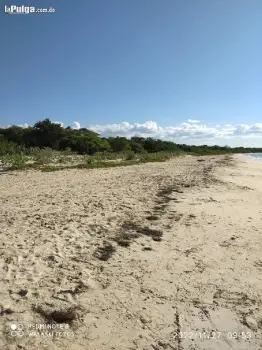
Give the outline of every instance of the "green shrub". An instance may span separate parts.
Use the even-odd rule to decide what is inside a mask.
[[[141,161],[149,161],[150,159],[150,154],[148,153],[144,153],[140,158]]]
[[[53,154],[53,150],[50,148],[45,148],[40,150],[34,155],[34,159],[36,163],[36,164],[43,165],[51,162]]]
[[[94,158],[90,156],[87,156],[85,159],[85,163],[88,165],[93,165],[95,162]]]
[[[27,158],[24,155],[20,154],[15,154],[13,155],[8,155],[3,157],[2,160],[2,164],[10,169],[23,169],[26,165]]]
[[[70,147],[66,147],[64,151],[63,152],[64,155],[71,155],[72,153],[72,151]]]
[[[135,153],[132,151],[127,151],[125,155],[125,160],[131,160],[135,159]]]
[[[41,149],[38,147],[31,147],[29,148],[25,148],[24,153],[29,156],[35,157],[37,155],[41,152]]]
[[[9,142],[5,139],[0,139],[0,156],[11,155],[16,153],[17,151],[17,145],[15,143],[11,142]]]
[[[98,160],[102,160],[106,159],[106,152],[102,153],[104,152],[97,152],[92,156],[94,160],[95,159]]]

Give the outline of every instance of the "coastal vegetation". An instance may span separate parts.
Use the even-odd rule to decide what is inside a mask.
[[[0,128],[0,160],[3,168],[8,169],[39,168],[45,171],[50,171],[62,169],[70,167],[79,168],[90,168],[120,166],[156,161],[164,161],[173,156],[180,156],[188,154],[193,155],[211,155],[241,153],[251,153],[262,152],[262,148],[250,148],[238,147],[232,148],[228,146],[213,146],[203,145],[199,146],[183,144],[178,144],[174,142],[161,140],[150,137],[145,138],[136,136],[130,139],[118,136],[105,138],[87,128],[73,129],[69,127],[64,128],[58,123],[53,123],[48,119],[37,122],[34,126],[25,128],[13,125],[6,128]]]

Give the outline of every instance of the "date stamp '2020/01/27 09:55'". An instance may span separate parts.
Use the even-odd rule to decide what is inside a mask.
[[[224,332],[214,331],[210,332],[192,331],[186,331],[184,332],[175,332],[173,335],[174,338],[187,339],[191,340],[196,339],[200,339],[204,340],[206,339],[215,340],[220,338],[225,337],[229,339],[237,339],[248,340],[252,338],[252,332],[237,332],[231,331],[233,332]]]

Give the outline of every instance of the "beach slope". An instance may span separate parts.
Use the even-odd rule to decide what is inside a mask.
[[[1,328],[0,349],[28,349],[121,350],[126,349],[152,350],[171,349],[183,350],[188,349],[256,350],[262,347],[262,259],[261,255],[262,247],[262,190],[261,186],[262,164],[240,156],[194,157],[187,156],[175,158],[164,163],[155,163],[107,169],[79,170],[67,170],[50,173],[37,171],[0,173],[1,218],[0,285]]]

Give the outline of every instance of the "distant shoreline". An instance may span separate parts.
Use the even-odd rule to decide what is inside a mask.
[[[242,154],[245,156],[249,158],[250,160],[250,158],[254,160],[260,160],[258,161],[262,160],[262,153],[245,153],[247,154]]]

